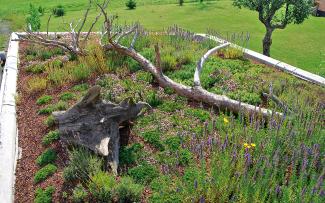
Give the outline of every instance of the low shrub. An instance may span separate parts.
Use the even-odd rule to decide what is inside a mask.
[[[54,119],[53,115],[49,115],[51,116],[48,116],[46,120],[44,122],[45,125],[49,127],[50,127],[54,126],[55,122],[55,117]]]
[[[135,164],[137,159],[138,159],[139,154],[143,148],[142,144],[136,143],[130,146],[125,146],[120,148],[119,158],[120,164],[121,165],[128,165]]]
[[[162,151],[164,150],[164,146],[161,141],[161,137],[160,139],[161,133],[157,130],[153,130],[149,131],[146,131],[142,133],[142,137],[143,137],[145,141],[149,143],[159,150]]]
[[[55,161],[57,157],[57,153],[52,149],[48,149],[42,153],[36,160],[36,163],[40,166],[42,166],[55,162]]]
[[[164,89],[164,93],[169,94],[167,95],[171,95],[175,93],[175,92],[172,88],[168,87],[165,87]]]
[[[73,190],[72,194],[72,198],[73,202],[77,203],[81,203],[85,202],[86,197],[87,199],[88,194],[84,187],[80,184],[78,184]]]
[[[129,8],[131,10],[136,8],[136,1],[134,0],[128,0],[126,3],[127,8]]]
[[[152,83],[153,79],[153,76],[151,75],[152,74],[144,71],[138,71],[136,74],[136,79],[139,81],[143,81],[148,83]]]
[[[43,73],[45,71],[46,67],[44,65],[36,64],[38,65],[33,65],[26,68],[26,72],[29,72],[35,74]]]
[[[170,71],[175,70],[177,65],[177,61],[175,57],[171,55],[165,55],[163,56],[162,56],[161,60],[161,64],[163,71]]]
[[[38,113],[38,114],[42,115],[46,115],[50,114],[55,111],[55,109],[53,105],[50,105],[46,107],[39,110]]]
[[[155,178],[159,176],[159,172],[158,171],[153,165],[149,165],[148,163],[144,163],[140,165],[135,167],[128,170],[128,174],[138,183],[143,184],[150,184],[151,181]]]
[[[51,51],[43,50],[40,52],[40,59],[44,61],[51,58],[53,55],[53,53]]]
[[[56,6],[56,7],[52,9],[52,14],[57,17],[60,17],[65,15],[65,11],[62,5],[60,5]]]
[[[205,110],[201,109],[197,109],[189,108],[185,110],[185,114],[189,116],[193,116],[197,118],[201,121],[203,122],[209,119],[210,119],[210,113]]]
[[[86,83],[82,83],[84,84],[75,85],[72,89],[72,90],[77,91],[85,91],[89,89],[89,85]]]
[[[162,100],[159,97],[155,91],[150,91],[147,96],[146,99],[147,103],[151,105],[153,107],[157,107],[158,105],[162,104]]]
[[[47,80],[41,77],[34,77],[30,79],[29,79],[27,83],[27,90],[31,93],[35,93],[40,92],[46,89],[47,87]]]
[[[41,97],[37,99],[36,104],[41,105],[46,104],[52,101],[52,96],[48,95],[45,95],[41,96]]]
[[[53,186],[49,186],[47,187],[43,190],[42,188],[37,188],[35,192],[35,196],[34,203],[52,203],[52,196],[55,191],[55,188]]]
[[[101,171],[101,168],[103,164],[103,160],[98,157],[94,155],[88,150],[81,148],[76,148],[69,152],[69,157],[70,161],[68,166],[64,169],[63,176],[65,181],[71,181],[79,179],[80,180],[88,180],[89,176],[91,176]]]
[[[113,190],[116,185],[116,181],[114,177],[114,176],[108,174],[102,171],[99,172],[91,176],[89,181],[88,183],[88,187],[90,192],[95,199],[99,202],[107,202],[112,198],[112,194]]]
[[[77,66],[72,70],[72,79],[77,82],[82,81],[86,79],[91,75],[91,71],[86,65],[82,64],[81,64]]]
[[[34,182],[37,183],[38,183],[45,180],[48,177],[52,175],[56,172],[57,168],[56,166],[52,164],[49,164],[45,166],[38,171],[36,173],[34,177]]]
[[[61,101],[57,102],[54,106],[55,110],[64,111],[62,110],[67,110],[68,109],[68,105],[67,102]]]
[[[180,138],[178,137],[170,137],[165,140],[165,144],[167,145],[169,150],[174,152],[179,149],[181,142]]]
[[[66,92],[64,93],[63,93],[59,96],[60,100],[64,101],[68,101],[74,99],[76,96],[74,93]]]
[[[51,131],[45,135],[42,139],[42,144],[46,146],[50,145],[50,144],[59,139],[60,135],[59,136],[59,131],[57,130],[53,131]]]
[[[119,184],[118,184],[114,190],[114,198],[115,196],[119,203],[130,202],[140,202],[142,193],[144,188],[142,185],[134,183],[133,179],[130,177],[122,177]]]
[[[180,165],[183,166],[187,166],[190,162],[192,158],[192,152],[191,154],[190,150],[186,149],[180,149],[182,150],[178,151],[178,160]]]
[[[166,112],[170,112],[171,113],[176,111],[177,110],[181,109],[183,106],[182,104],[175,102],[171,101],[168,101],[164,102],[161,106],[160,104],[159,109]]]
[[[229,97],[236,100],[240,100],[242,102],[248,103],[250,104],[257,105],[261,104],[262,100],[260,95],[254,92],[248,92],[244,90],[239,90],[237,91],[228,93]]]

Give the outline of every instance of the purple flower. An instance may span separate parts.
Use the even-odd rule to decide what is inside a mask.
[[[202,196],[200,199],[200,203],[205,203],[205,198]]]
[[[198,181],[196,179],[194,182],[194,188],[197,189],[198,187]]]

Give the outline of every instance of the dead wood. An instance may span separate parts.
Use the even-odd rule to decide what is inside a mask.
[[[82,100],[66,111],[62,112],[54,112],[53,114],[59,127],[60,135],[61,140],[69,144],[83,146],[103,156],[107,157],[108,163],[116,175],[119,162],[119,152],[120,142],[119,125],[124,122],[134,119],[141,114],[143,109],[148,108],[152,108],[148,104],[143,102],[135,103],[129,98],[123,101],[119,104],[104,101],[100,99],[100,86],[93,86],[83,98]]]

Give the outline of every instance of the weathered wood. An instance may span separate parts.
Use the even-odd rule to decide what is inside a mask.
[[[119,104],[104,101],[100,99],[100,86],[95,86],[90,89],[83,99],[65,112],[54,112],[53,114],[59,127],[60,135],[61,140],[69,144],[84,146],[89,149],[100,155],[107,157],[109,165],[116,174],[119,162],[119,151],[120,143],[119,126],[122,122],[134,119],[141,114],[144,108],[152,108],[147,103],[141,102],[135,104],[131,98],[126,99]]]

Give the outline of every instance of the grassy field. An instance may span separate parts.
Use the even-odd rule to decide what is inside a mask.
[[[138,7],[134,10],[127,10],[123,1],[117,0],[112,0],[111,9],[111,14],[117,14],[119,23],[139,21],[148,29],[156,30],[160,30],[174,24],[196,32],[205,32],[207,28],[211,28],[219,32],[225,36],[229,33],[249,32],[251,37],[248,48],[261,52],[262,50],[261,41],[264,34],[264,27],[258,20],[257,13],[244,9],[240,10],[233,7],[230,0],[208,2],[203,4],[193,3],[185,3],[182,8],[175,4],[176,0],[138,0]],[[325,74],[325,55],[325,18],[319,18],[311,17],[301,25],[290,25],[286,30],[275,30],[273,38],[273,44],[271,52],[272,57],[276,58],[306,70],[323,75]],[[51,8],[57,5],[61,4],[65,7],[67,14],[62,18],[53,18],[50,27],[52,31],[63,31],[67,30],[67,25],[63,22],[69,22],[73,19],[78,20],[77,16],[81,16],[82,11],[86,6],[87,0],[62,1],[36,0],[31,1],[17,0],[2,0],[2,5],[0,8],[0,19],[6,19],[12,22],[11,27],[12,30],[21,30],[24,26],[29,4],[31,2],[38,7],[40,5],[47,9],[45,15],[41,18],[42,22],[42,30],[44,30]],[[90,15],[90,19],[93,19],[98,12],[93,8]],[[0,44],[4,41],[0,36]]]

